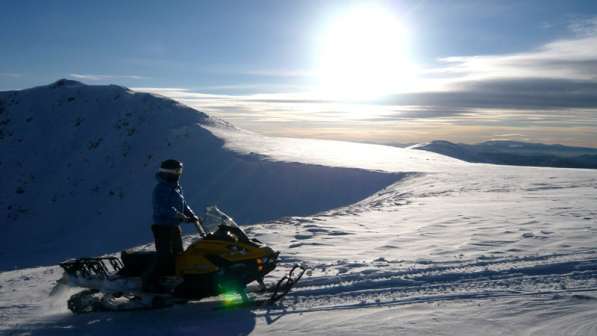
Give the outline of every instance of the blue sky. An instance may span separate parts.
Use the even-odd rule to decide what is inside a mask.
[[[169,1],[0,1],[0,90],[20,89],[48,83],[64,76],[91,84],[113,83],[167,95],[244,127],[266,134],[326,138],[386,143],[417,142],[439,139],[468,142],[505,138],[519,140],[597,146],[597,100],[595,88],[597,69],[597,26],[597,1]],[[407,33],[408,42],[401,47],[417,74],[401,80],[399,89],[365,101],[347,102],[335,96],[326,96],[317,90],[321,72],[322,44],[335,48],[333,39],[322,40],[331,26],[350,11],[358,13],[365,6],[372,6],[396,19]],[[350,69],[363,64],[348,63],[334,83],[350,80]],[[338,59],[349,58],[355,49],[343,49],[344,54],[333,54]],[[357,24],[369,27],[375,23],[357,20]],[[359,28],[348,27],[348,34],[358,34]],[[364,83],[350,88],[356,90],[369,86]]]

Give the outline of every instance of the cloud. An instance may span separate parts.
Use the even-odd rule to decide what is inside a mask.
[[[496,138],[518,138],[541,142],[564,142],[570,144],[597,146],[597,80],[597,17],[578,21],[571,24],[572,37],[552,41],[529,51],[507,54],[444,57],[421,71],[419,83],[413,83],[414,90],[387,96],[376,101],[347,102],[331,100],[307,91],[280,93],[242,94],[218,94],[171,88],[145,88],[141,90],[162,94],[245,128],[271,135],[295,135],[377,142],[414,142],[431,140],[443,137],[466,142]],[[310,72],[276,71],[252,71],[256,75],[279,77],[310,76]]]
[[[545,109],[546,113],[553,109],[572,108],[597,108],[597,81],[538,78],[501,78],[497,79],[470,80],[454,83],[450,91],[422,92],[399,94],[385,98],[382,102],[391,105],[435,106],[445,108],[476,108],[499,109]]]
[[[245,71],[244,74],[248,75],[268,77],[285,77],[289,78],[296,77],[313,77],[316,75],[314,71],[309,70],[291,69],[256,69],[254,70]]]
[[[0,73],[0,77],[17,78],[19,78],[23,76],[22,74],[18,73]]]
[[[71,73],[69,76],[77,79],[91,81],[101,81],[122,79],[129,80],[138,80],[149,79],[149,77],[142,76],[136,75],[117,75],[95,74],[86,74]]]
[[[569,29],[574,32],[578,35],[583,35],[587,36],[595,34],[597,31],[597,17],[588,17],[586,18],[578,18],[569,24]]]
[[[576,80],[597,80],[597,25],[597,17],[588,19],[584,19],[571,23],[570,28],[575,35],[569,38],[556,40],[530,51],[508,54],[490,55],[457,56],[440,58],[436,66],[423,71],[424,76],[431,79],[440,77],[451,78],[453,82],[458,81],[479,80],[501,78],[542,78]]]
[[[467,117],[460,122],[468,122],[476,117],[479,125],[488,123],[492,120],[507,120],[512,124],[526,123],[529,128],[547,122],[552,124],[560,123],[561,127],[577,126],[581,122],[587,122],[592,127],[597,127],[597,47],[597,18],[582,19],[570,25],[575,35],[567,39],[556,40],[530,51],[513,54],[447,57],[439,59],[437,65],[423,71],[423,88],[415,92],[394,94],[382,100],[384,104],[395,106],[407,105],[424,107],[424,113],[409,113],[414,119],[423,116],[452,118],[456,115]],[[444,110],[458,112],[442,114]]]
[[[520,134],[512,133],[510,134],[498,134],[494,135],[494,137],[501,138],[520,137],[524,137],[526,135]]]
[[[594,109],[578,108],[546,109],[480,108],[471,101],[468,107],[460,107],[462,98],[453,98],[452,104],[436,101],[437,105],[361,104],[322,101],[300,94],[218,95],[166,88],[141,89],[136,90],[162,94],[214,116],[228,121],[240,127],[268,135],[319,138],[380,143],[411,143],[445,139],[462,142],[476,142],[509,137],[522,140],[549,143],[564,143],[572,145],[597,146],[594,138],[597,122]]]

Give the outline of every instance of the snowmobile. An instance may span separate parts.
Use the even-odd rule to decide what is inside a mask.
[[[255,238],[250,239],[231,217],[214,206],[207,208],[204,219],[195,223],[198,236],[176,259],[174,269],[161,271],[160,286],[166,292],[157,294],[143,291],[141,277],[157,258],[157,251],[122,251],[120,257],[79,258],[63,262],[59,265],[64,269],[64,275],[59,284],[85,288],[82,292],[72,295],[68,301],[68,308],[75,313],[83,313],[96,311],[135,310],[167,307],[176,304],[200,300],[207,297],[237,293],[241,298],[243,304],[273,304],[285,296],[300,279],[306,271],[305,267],[295,264],[289,272],[268,289],[264,283],[264,277],[275,269],[277,265],[279,253]],[[247,285],[254,281],[259,284],[259,292],[269,294],[261,299],[252,301],[247,294]]]

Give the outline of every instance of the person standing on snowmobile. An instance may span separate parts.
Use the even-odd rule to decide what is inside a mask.
[[[151,227],[155,240],[155,246],[157,253],[157,259],[154,265],[143,275],[143,285],[146,290],[153,291],[160,291],[159,278],[161,274],[173,274],[175,270],[175,264],[176,256],[183,252],[183,245],[182,241],[180,223],[194,223],[200,221],[185,200],[179,181],[182,174],[183,166],[182,162],[170,159],[162,162],[159,171],[156,175],[158,182],[153,191],[153,224]]]

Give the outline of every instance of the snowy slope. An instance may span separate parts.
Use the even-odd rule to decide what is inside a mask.
[[[597,173],[593,170],[518,167],[472,164],[423,151],[341,142],[265,137],[213,123],[204,127],[224,142],[224,148],[245,156],[267,158],[283,167],[285,163],[325,165],[339,171],[346,168],[397,174],[403,178],[359,201],[311,215],[286,217],[247,226],[247,232],[283,251],[282,262],[269,281],[280,275],[297,261],[310,267],[309,273],[278,308],[252,310],[212,311],[210,303],[200,302],[161,311],[74,316],[67,311],[64,303],[69,293],[48,297],[54,281],[60,277],[60,269],[54,266],[0,273],[0,323],[7,334],[59,335],[70,334],[100,335],[125,332],[131,335],[171,334],[240,335],[456,335],[597,335]]]
[[[70,257],[106,253],[151,240],[151,193],[160,161],[170,158],[182,159],[186,168],[182,181],[186,197],[199,214],[206,205],[217,204],[236,217],[240,223],[251,223],[292,215],[307,215],[355,202],[396,181],[402,176],[355,169],[333,169],[329,167],[268,161],[256,155],[240,155],[223,148],[223,141],[205,129],[206,124],[230,130],[232,126],[169,99],[145,93],[134,92],[118,86],[89,86],[75,81],[61,80],[53,84],[20,91],[0,92],[0,208],[4,210],[0,216],[0,270],[55,263]]]

